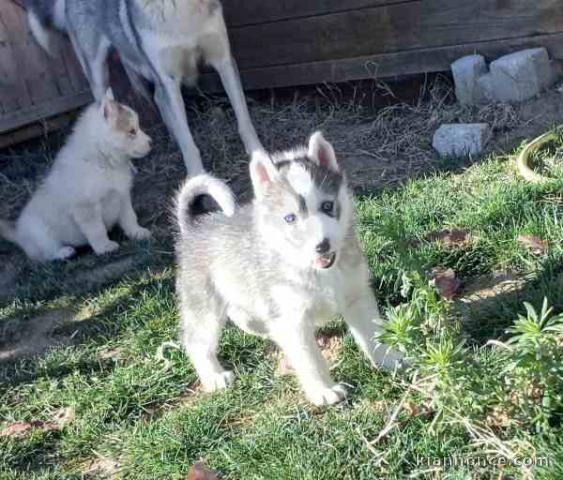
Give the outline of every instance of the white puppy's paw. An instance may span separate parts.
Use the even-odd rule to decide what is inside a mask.
[[[109,241],[94,249],[94,250],[97,255],[101,255],[113,252],[119,249],[119,244],[116,242],[111,240]]]
[[[61,247],[57,252],[55,258],[55,259],[60,260],[64,260],[69,258],[75,255],[76,251],[73,247],[67,246],[64,247]]]
[[[143,240],[150,239],[152,235],[150,231],[150,230],[147,229],[142,227],[138,227],[138,228],[127,233],[127,235],[130,239],[137,240]]]
[[[219,373],[211,375],[204,379],[202,379],[202,383],[205,391],[212,392],[225,389],[233,383],[235,378],[234,373],[226,370]]]
[[[322,387],[318,389],[314,390],[310,390],[306,392],[307,397],[309,401],[318,406],[329,405],[333,405],[338,403],[342,401],[346,398],[347,394],[346,388],[341,384],[337,384],[331,387]]]

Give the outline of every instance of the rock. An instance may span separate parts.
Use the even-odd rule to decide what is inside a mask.
[[[486,65],[485,58],[481,55],[471,55],[460,58],[452,64],[451,68],[455,85],[455,91],[457,99],[461,104],[470,105],[481,103],[485,100],[481,89],[478,82],[480,77],[487,74],[488,70]]]
[[[479,155],[489,139],[491,134],[489,125],[485,123],[480,123],[476,124],[443,124],[435,133],[433,139],[433,146],[442,157],[463,157]]]
[[[494,100],[506,102],[513,101],[523,101],[538,95],[543,90],[551,86],[556,81],[556,76],[546,48],[534,48],[513,53],[502,57],[492,62],[490,66],[490,70],[492,77],[492,96]]]
[[[491,73],[487,73],[479,78],[477,83],[481,96],[482,102],[490,102],[495,101],[494,89],[493,84],[493,77]]]

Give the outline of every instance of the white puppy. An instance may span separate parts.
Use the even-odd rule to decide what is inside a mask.
[[[77,122],[73,132],[57,156],[49,174],[35,193],[14,224],[0,220],[0,235],[20,246],[31,259],[41,261],[64,259],[71,257],[75,252],[74,247],[89,244],[98,255],[116,250],[119,244],[110,240],[107,233],[115,224],[119,225],[130,239],[145,239],[151,236],[149,230],[139,226],[131,201],[130,192],[134,173],[130,159],[142,157],[149,153],[151,140],[140,128],[137,114],[129,108],[116,102],[109,90],[101,104],[95,103],[88,107]]]

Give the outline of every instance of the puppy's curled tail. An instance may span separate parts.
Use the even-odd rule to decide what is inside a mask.
[[[14,225],[10,222],[0,219],[0,237],[1,237],[13,243],[18,243],[16,233],[14,227]]]
[[[191,208],[194,202],[199,196],[208,195],[212,197],[217,203],[225,215],[230,217],[234,214],[236,207],[236,203],[235,198],[231,190],[224,182],[213,177],[207,174],[202,174],[186,180],[176,199],[176,212],[177,220],[181,233],[185,234],[193,223],[194,216]]]

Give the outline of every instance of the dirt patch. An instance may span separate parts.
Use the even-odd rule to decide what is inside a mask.
[[[335,367],[335,363],[342,350],[343,344],[343,340],[340,336],[321,334],[317,336],[317,343],[323,356],[328,363],[331,370]],[[272,358],[275,365],[274,376],[285,376],[294,374],[294,370],[282,352],[276,348],[272,353]]]
[[[526,284],[526,279],[513,273],[496,273],[492,276],[483,276],[475,278],[465,284],[463,289],[462,296],[459,301],[466,304],[476,303],[486,299],[494,298],[503,294],[511,294],[520,290]]]
[[[499,272],[489,276],[482,276],[471,279],[465,283],[459,299],[455,302],[455,308],[460,315],[462,324],[471,327],[480,317],[479,312],[494,311],[497,305],[507,300],[507,298],[518,295],[525,287],[528,280],[527,278],[508,272]]]
[[[67,288],[71,288],[77,284],[81,285],[81,289],[86,290],[90,290],[104,284],[118,279],[128,272],[134,269],[136,262],[135,256],[129,256],[109,263],[80,272],[79,272],[71,278],[66,281]]]
[[[28,319],[17,318],[7,319],[1,324],[0,337],[0,362],[7,361],[13,361],[19,358],[33,356],[41,353],[54,346],[69,344],[71,340],[68,336],[61,336],[56,333],[57,329],[73,321],[74,317],[74,312],[70,309],[65,308],[50,311]]]
[[[121,478],[122,462],[117,460],[106,457],[100,455],[96,458],[90,461],[83,471],[84,479],[111,480]]]

